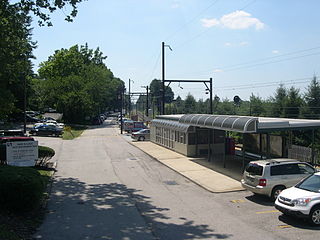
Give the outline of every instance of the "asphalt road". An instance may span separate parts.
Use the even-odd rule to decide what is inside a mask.
[[[185,239],[265,239],[318,239],[320,228],[315,228],[302,221],[282,216],[268,199],[254,196],[249,192],[245,191],[219,194],[210,193],[187,179],[151,158],[129,143],[130,139],[119,135],[119,130],[106,122],[103,126],[86,130],[81,137],[71,141],[64,141],[58,138],[37,137],[40,144],[53,147],[56,151],[57,170],[48,207],[48,214],[43,224],[35,236],[36,239],[54,240],[111,239],[121,240],[146,239],[180,240]]]

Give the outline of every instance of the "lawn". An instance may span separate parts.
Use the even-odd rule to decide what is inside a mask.
[[[36,230],[42,222],[44,215],[44,204],[47,200],[47,194],[46,191],[43,195],[42,206],[37,207],[37,208],[30,212],[23,212],[15,213],[8,211],[5,209],[0,209],[0,240],[17,240],[30,239],[32,235]],[[50,179],[53,174],[53,171],[43,170],[38,170],[46,185],[49,183]]]
[[[83,126],[65,126],[63,136],[62,134],[62,139],[65,140],[71,140],[75,138],[80,136],[87,127]]]

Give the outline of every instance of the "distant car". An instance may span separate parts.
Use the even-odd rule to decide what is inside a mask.
[[[246,168],[243,174],[243,178],[241,181],[242,186],[246,189],[254,193],[269,196],[272,200],[276,200],[281,191],[296,184],[301,180],[306,177],[316,172],[316,169],[307,163],[302,162],[292,159],[269,159],[265,160],[254,161],[250,162]]]
[[[44,125],[46,124],[35,127],[28,132],[32,135],[47,136],[51,135],[58,136],[59,136],[63,133],[63,129],[58,127],[54,125]]]
[[[42,121],[40,119],[33,117],[27,114],[26,115],[26,122],[32,123],[36,123]]]
[[[136,140],[141,141],[150,140],[150,129],[142,129],[140,130],[132,133],[131,138],[135,139]]]
[[[47,120],[43,123],[46,124],[53,124],[57,126],[58,127],[63,128],[64,126],[64,124],[63,123],[59,123],[55,120]]]
[[[91,123],[94,125],[99,125],[103,123],[102,118],[101,120],[100,116],[96,117],[93,118]]]
[[[306,178],[295,186],[282,191],[276,200],[274,207],[286,215],[291,215],[302,218],[305,218],[309,220],[312,225],[320,226],[320,173],[318,172]]]
[[[21,129],[12,129],[8,130],[0,130],[0,135],[1,137],[12,136],[25,136],[24,131]]]

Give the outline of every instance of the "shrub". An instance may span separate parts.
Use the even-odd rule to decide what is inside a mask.
[[[52,148],[44,146],[38,146],[38,160],[36,162],[36,166],[47,166],[48,161],[55,155],[55,151]]]
[[[33,209],[38,206],[42,198],[45,187],[44,181],[42,177],[37,170],[29,167],[18,167],[14,166],[2,165],[0,168],[0,206],[1,208],[13,211],[28,211]]]

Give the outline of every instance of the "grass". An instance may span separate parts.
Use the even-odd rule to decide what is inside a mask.
[[[7,225],[3,224],[1,225],[0,226],[0,239],[2,240],[6,239],[7,240],[20,240],[21,238],[13,231],[9,229]]]
[[[44,210],[45,203],[47,200],[48,193],[44,191],[43,197],[42,204],[31,212],[23,213],[16,213],[10,212],[4,209],[0,210],[0,240],[16,240],[31,239],[31,237],[42,222],[43,220],[45,211]],[[54,172],[51,170],[46,170],[40,169],[42,170],[37,170],[40,174],[44,181],[47,186]]]
[[[63,136],[62,134],[62,139],[65,140],[71,140],[75,138],[80,136],[87,127],[83,126],[65,126]]]

